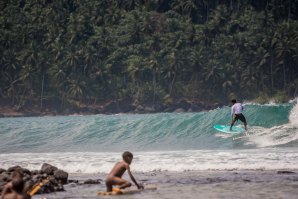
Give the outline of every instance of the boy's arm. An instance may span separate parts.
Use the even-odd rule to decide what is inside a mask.
[[[127,170],[129,175],[131,179],[138,188],[139,189],[144,189],[144,187],[143,186],[138,184],[132,174],[130,170],[130,168],[128,165]]]
[[[4,197],[7,193],[11,192],[12,184],[11,182],[10,182],[6,184],[3,189],[1,194],[0,199],[4,199]]]

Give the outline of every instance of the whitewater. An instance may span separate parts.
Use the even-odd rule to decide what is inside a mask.
[[[248,169],[253,170],[298,169],[298,104],[294,103],[261,105],[255,104],[245,104],[245,115],[248,121],[249,127],[248,135],[238,139],[234,137],[221,134],[211,127],[215,124],[228,124],[230,120],[230,107],[224,107],[204,112],[194,113],[165,113],[136,115],[130,114],[108,115],[73,116],[37,117],[11,118],[0,118],[0,167],[6,169],[14,165],[19,165],[33,170],[40,169],[41,164],[45,162],[50,163],[71,173],[89,173],[108,172],[117,160],[121,160],[121,152],[128,150],[134,153],[135,157],[132,166],[133,170],[139,172],[166,171],[174,171],[178,172],[186,171],[223,170],[239,170]]]

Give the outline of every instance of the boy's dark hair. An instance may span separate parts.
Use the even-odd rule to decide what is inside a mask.
[[[11,180],[12,185],[12,189],[16,191],[18,193],[22,194],[24,186],[23,175],[23,171],[21,169],[17,169],[13,171],[12,176],[12,182]]]
[[[127,151],[125,151],[122,155],[123,159],[125,159],[127,157],[133,158],[133,154],[131,152]]]
[[[232,103],[236,103],[236,99],[232,99],[231,101]]]
[[[22,178],[16,178],[12,180],[12,189],[14,190],[18,193],[22,194],[23,192],[24,186],[24,182]]]

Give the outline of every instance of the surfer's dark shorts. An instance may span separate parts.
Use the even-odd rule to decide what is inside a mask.
[[[246,119],[243,114],[235,114],[235,117],[234,122],[238,120],[238,119],[244,123],[246,124]]]

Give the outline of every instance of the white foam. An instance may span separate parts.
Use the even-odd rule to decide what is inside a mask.
[[[289,118],[289,123],[287,124],[271,127],[273,128],[255,127],[251,127],[249,128],[249,132],[250,136],[249,136],[245,139],[247,140],[246,145],[255,145],[258,147],[268,147],[282,145],[298,140],[298,104],[295,104],[290,113]]]
[[[135,157],[131,166],[134,172],[172,171],[180,172],[190,170],[221,170],[244,169],[251,169],[255,170],[264,169],[268,170],[283,169],[298,169],[298,152],[297,148],[287,148],[283,149],[269,148],[261,149],[237,150],[199,150],[177,151],[143,152],[134,153]],[[31,170],[36,170],[40,169],[42,164],[46,162],[51,164],[70,173],[100,173],[98,172],[108,173],[117,161],[121,160],[121,153],[99,153],[82,152],[78,153],[31,153],[23,154],[19,153],[13,154],[0,154],[0,164],[2,168],[6,169],[12,166],[17,165],[27,168]]]
[[[291,111],[289,118],[290,123],[294,128],[298,128],[298,102],[293,108]]]
[[[293,128],[289,124],[283,125],[270,128],[254,127],[253,128],[249,130],[250,134],[250,135],[246,137],[245,136],[241,139],[249,141],[245,144],[248,145],[255,145],[258,147],[266,147],[282,145],[298,140],[298,133],[297,129]]]

